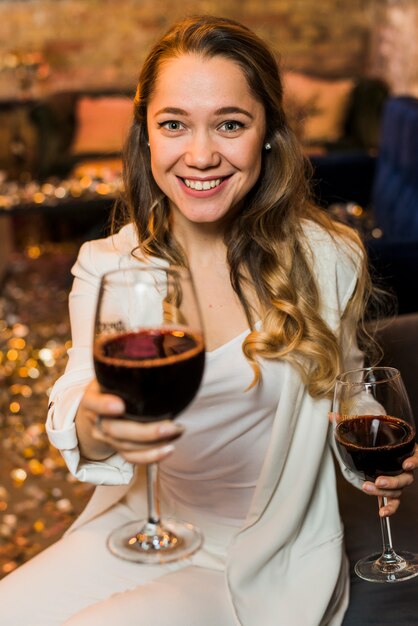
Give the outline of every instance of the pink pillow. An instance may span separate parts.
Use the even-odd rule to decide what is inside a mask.
[[[327,80],[313,77],[301,73],[288,71],[283,73],[284,87],[284,98],[285,108],[303,143],[311,144],[336,141],[342,137],[344,130],[344,123],[351,93],[355,83],[350,79]]]
[[[83,96],[78,99],[76,107],[76,132],[72,147],[73,154],[94,153],[108,153],[121,151],[125,137],[132,121],[133,111],[133,103],[130,98],[122,96],[103,96],[97,97]]]

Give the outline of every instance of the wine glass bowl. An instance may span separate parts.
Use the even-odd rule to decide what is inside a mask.
[[[336,382],[332,409],[334,441],[337,454],[345,467],[361,481],[374,481],[380,476],[395,476],[403,473],[402,464],[414,452],[416,431],[410,403],[399,370],[389,367],[371,367],[348,371],[339,375]],[[373,582],[396,582],[418,576],[418,556],[408,552],[395,552],[392,546],[391,532],[389,518],[380,518],[384,552],[361,559],[355,566],[355,571],[361,578]],[[386,498],[379,498],[379,507],[386,504]]]
[[[151,422],[176,418],[193,400],[199,388],[203,374],[205,355],[201,318],[190,272],[186,268],[155,265],[139,265],[135,267],[111,271],[102,277],[96,310],[95,333],[93,356],[96,377],[103,392],[117,395],[123,399],[126,411],[120,418],[143,422]],[[110,551],[124,559],[148,563],[173,561],[191,554],[201,545],[202,539],[199,530],[186,522],[172,519],[161,522],[158,498],[157,463],[147,464],[148,519],[130,523],[114,531],[109,537],[108,544]]]
[[[186,408],[195,395],[199,387],[203,369],[204,355],[202,341],[184,330],[169,327],[157,329],[153,328],[144,328],[104,337],[96,341],[94,357],[96,376],[100,382],[102,390],[119,395],[126,404],[125,418],[143,422],[174,418]]]

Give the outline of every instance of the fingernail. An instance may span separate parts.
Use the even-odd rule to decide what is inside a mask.
[[[175,447],[172,445],[165,445],[167,446],[160,447],[156,453],[156,455],[160,456],[163,455],[167,455],[172,452],[174,451]]]
[[[384,479],[379,479],[376,481],[376,485],[380,488],[386,488],[388,485],[388,481]]]
[[[124,410],[124,405],[122,401],[120,400],[113,400],[108,402],[107,407],[109,411],[114,412],[123,412]]]
[[[372,492],[374,489],[373,485],[368,484],[364,484],[363,486],[363,490],[367,491],[368,492]]]
[[[405,463],[403,467],[404,467],[405,470],[409,471],[414,469],[414,464],[409,462],[408,462],[406,463]]]
[[[183,426],[179,424],[174,422],[169,422],[171,423],[164,423],[159,426],[158,430],[159,434],[164,435],[168,435],[181,433],[185,430]]]

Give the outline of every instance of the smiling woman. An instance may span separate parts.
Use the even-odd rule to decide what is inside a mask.
[[[25,566],[8,576],[0,586],[1,626],[30,625],[34,617],[45,626],[113,626],[123,613],[123,625],[266,626],[340,626],[348,601],[348,578],[329,437],[330,394],[339,370],[359,366],[363,357],[357,346],[357,331],[370,285],[362,245],[356,233],[332,221],[312,203],[305,159],[283,111],[281,76],[275,58],[263,41],[243,25],[223,18],[200,16],[177,23],[153,47],[143,66],[134,103],[134,115],[124,152],[124,195],[114,211],[114,236],[84,244],[73,270],[75,278],[70,298],[72,342],[67,369],[52,389],[46,430],[76,478],[99,485],[87,508],[62,540]],[[96,294],[103,274],[121,268],[137,268],[150,264],[164,267],[174,265],[190,268],[200,305],[206,348],[204,379],[193,403],[173,421],[143,423],[126,419],[124,402],[116,395],[102,393],[91,365]],[[199,526],[205,538],[203,546],[187,559],[151,566],[119,560],[107,552],[104,540],[113,529],[145,514],[147,495],[143,466],[158,461],[160,468],[159,490],[165,514]],[[412,481],[411,470],[418,465],[417,453],[402,465],[408,470],[396,477],[385,477],[385,490],[366,482],[370,494],[385,496],[389,502],[381,514],[390,515],[398,508],[402,489]],[[157,308],[150,294],[142,302],[154,318]],[[31,588],[31,603],[21,603],[21,589]],[[321,586],[314,584],[321,569]],[[165,394],[165,384],[156,393]]]
[[[183,246],[187,247],[186,238],[190,222],[217,224],[220,231],[258,179],[261,167],[262,146],[265,139],[266,128],[264,107],[252,94],[243,72],[235,62],[219,56],[208,58],[200,54],[189,53],[167,60],[161,67],[156,85],[147,109],[147,128],[151,154],[151,170],[155,181],[169,201],[175,229],[181,228]],[[185,76],[189,77],[187,83],[180,79]]]

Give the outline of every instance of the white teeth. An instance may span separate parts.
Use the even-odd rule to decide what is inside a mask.
[[[223,179],[219,179],[209,180],[204,181],[184,179],[186,186],[192,189],[201,191],[202,190],[208,190],[219,186]]]

